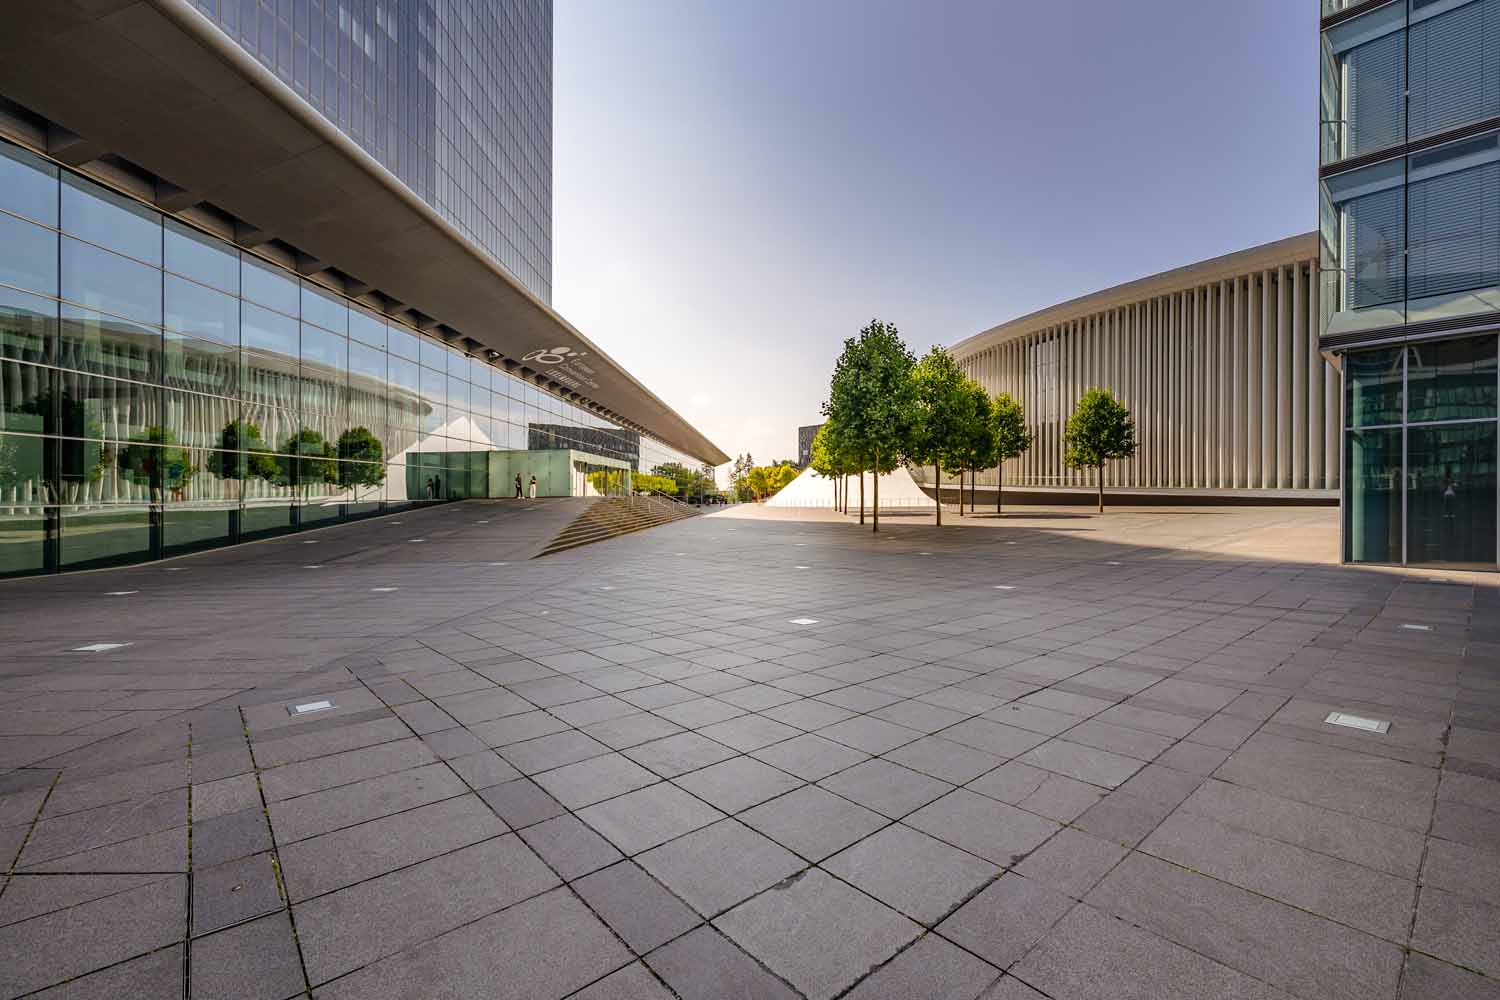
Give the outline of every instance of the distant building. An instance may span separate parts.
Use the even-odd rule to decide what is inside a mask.
[[[823,424],[818,424],[802,426],[798,428],[798,442],[797,463],[800,468],[807,468],[811,463],[811,452],[814,438]]]

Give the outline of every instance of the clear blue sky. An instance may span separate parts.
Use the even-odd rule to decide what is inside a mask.
[[[895,322],[917,353],[1052,303],[1158,271],[1313,229],[1316,221],[1317,4],[1310,0],[1186,0],[1001,2],[997,0],[675,0],[555,0],[554,305],[730,454],[749,450],[761,461],[795,455],[796,425],[815,421],[841,341],[874,316]]]

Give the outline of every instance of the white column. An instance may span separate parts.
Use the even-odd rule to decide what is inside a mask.
[[[1246,406],[1244,395],[1247,330],[1247,310],[1245,304],[1244,279],[1237,277],[1232,280],[1230,300],[1231,322],[1227,330],[1229,337],[1229,359],[1231,370],[1229,401],[1230,408],[1229,419],[1231,429],[1230,482],[1233,489],[1245,485],[1248,464],[1247,431],[1245,424]]]
[[[1231,347],[1232,341],[1232,328],[1230,308],[1231,295],[1227,281],[1220,279],[1217,291],[1215,327],[1215,360],[1217,397],[1214,403],[1216,430],[1216,485],[1221,489],[1233,486],[1233,457],[1232,383],[1233,367]]]
[[[1260,294],[1257,275],[1247,275],[1246,313],[1247,344],[1246,357],[1246,415],[1247,472],[1245,484],[1247,488],[1259,488],[1261,484],[1261,442],[1263,419],[1260,404],[1260,373],[1263,364],[1259,308]]]
[[[1261,386],[1262,443],[1260,487],[1269,488],[1276,486],[1276,461],[1277,419],[1276,397],[1277,375],[1276,367],[1277,351],[1275,306],[1276,294],[1273,272],[1266,270],[1262,272],[1261,303],[1261,345],[1262,351]]]
[[[1307,377],[1309,398],[1306,429],[1308,448],[1308,487],[1318,489],[1327,488],[1327,472],[1325,468],[1325,406],[1330,405],[1325,397],[1324,362],[1320,350],[1321,320],[1319,308],[1320,283],[1319,262],[1316,258],[1309,265],[1307,305],[1308,351],[1306,362],[1308,369]]]
[[[1276,450],[1277,488],[1290,489],[1293,484],[1293,391],[1296,379],[1293,370],[1293,312],[1295,305],[1292,295],[1293,269],[1281,266],[1278,271],[1277,303],[1278,307],[1277,334],[1277,446]]]
[[[1292,397],[1291,429],[1292,435],[1292,479],[1290,486],[1295,489],[1307,488],[1309,484],[1307,426],[1309,357],[1307,347],[1306,283],[1303,270],[1303,263],[1299,261],[1292,268],[1291,304],[1293,327],[1291,366],[1293,370],[1291,391]]]

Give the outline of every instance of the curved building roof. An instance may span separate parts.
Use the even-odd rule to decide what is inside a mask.
[[[1318,256],[1317,232],[1287,238],[1131,281],[1038,310],[990,328],[956,343],[950,350],[956,359],[963,359],[1002,342],[1105,310],[1255,272],[1299,263]]]

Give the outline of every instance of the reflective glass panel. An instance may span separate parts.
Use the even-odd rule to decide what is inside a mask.
[[[382,351],[386,350],[386,325],[383,319],[351,306],[349,310],[349,333],[352,339]]]
[[[1497,411],[1497,339],[1493,336],[1419,344],[1407,348],[1409,404],[1408,419],[1413,422],[1495,417]]]
[[[1497,510],[1496,426],[1495,422],[1434,427],[1411,427],[1408,431],[1407,518],[1407,562],[1493,566],[1497,558],[1496,538]]]
[[[162,331],[154,327],[132,322],[64,303],[61,308],[58,362],[60,367],[149,382],[159,380],[161,368]]]
[[[393,324],[387,328],[388,349],[391,354],[401,358],[413,361],[420,361],[420,339],[417,335],[406,329]]]
[[[53,434],[57,432],[55,406],[55,370],[51,368],[0,360],[0,431],[34,434]]]
[[[158,267],[162,264],[162,228],[160,215],[132,200],[69,174],[63,174],[61,199],[61,227],[64,232]]]
[[[303,282],[301,292],[301,318],[306,322],[315,324],[325,329],[341,334],[346,334],[348,330],[348,309],[343,300],[307,282]]]
[[[58,216],[58,171],[56,167],[27,151],[7,143],[0,143],[0,210],[15,213],[56,228]]]
[[[237,298],[167,273],[164,277],[165,326],[170,330],[216,341],[223,345],[239,346],[240,302]]]
[[[5,287],[0,287],[0,357],[44,363],[53,360],[56,336],[58,303],[54,300],[43,298]]]
[[[182,224],[168,217],[164,221],[165,268],[231,295],[239,295],[240,271],[239,254],[221,241]]]
[[[281,355],[289,359],[296,359],[300,353],[299,325],[296,321],[282,315],[247,303],[241,307],[241,336],[243,346]]]
[[[55,232],[17,218],[0,213],[0,282],[49,295],[56,295],[58,289],[57,236]]]
[[[168,332],[164,338],[164,383],[169,386],[233,398],[238,393],[239,349],[222,344]]]
[[[1400,428],[1348,432],[1346,438],[1345,501],[1344,505],[1347,558],[1354,562],[1399,563],[1402,558],[1401,536],[1402,508],[1401,480],[1402,458],[1401,450],[1402,432]]]
[[[300,293],[297,282],[278,269],[245,253],[241,258],[241,294],[245,298],[290,316],[297,316],[299,312]]]
[[[66,570],[118,564],[143,560],[151,557],[149,508],[141,506],[107,506],[93,509],[63,509],[61,516],[60,558],[61,568]]]
[[[1372,351],[1352,352],[1345,357],[1345,382],[1347,394],[1347,423],[1351,427],[1401,423],[1402,419],[1402,348],[1384,348]]]
[[[60,386],[60,430],[63,436],[117,441],[148,440],[161,432],[160,388],[154,386],[77,372],[62,370],[57,373]]]
[[[419,338],[420,359],[421,364],[438,372],[446,373],[447,365],[448,351],[443,345],[428,337]]]
[[[62,239],[61,255],[62,259],[61,294],[63,298],[83,305],[142,323],[158,326],[162,323],[162,273],[157,269],[108,251],[66,237]]]

